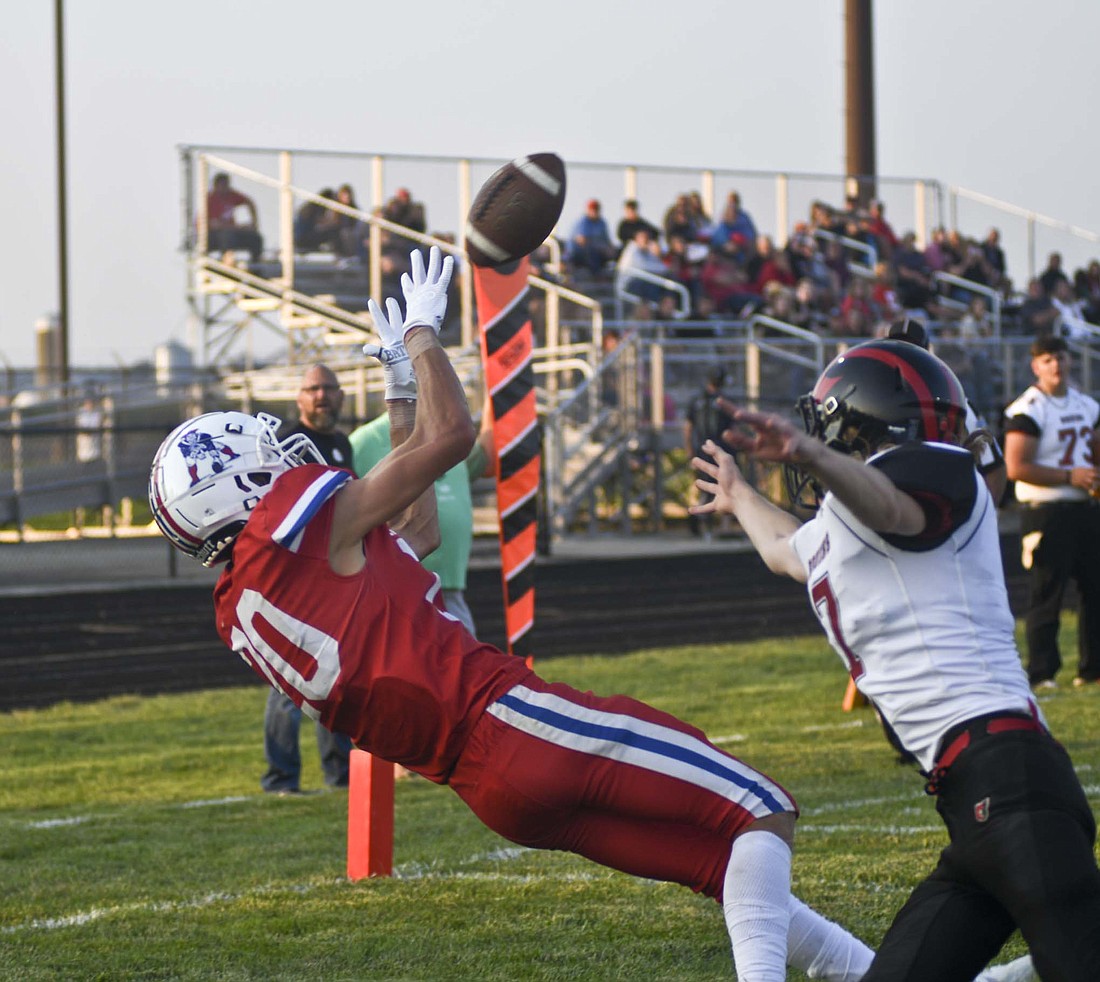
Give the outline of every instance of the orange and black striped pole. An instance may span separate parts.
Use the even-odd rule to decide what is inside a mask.
[[[531,630],[534,622],[535,602],[534,560],[535,556],[541,437],[537,419],[532,362],[532,330],[526,303],[529,264],[526,258],[517,263],[497,269],[473,267],[485,382],[493,417],[494,444],[497,458],[497,491],[506,631],[509,652],[532,662]]]

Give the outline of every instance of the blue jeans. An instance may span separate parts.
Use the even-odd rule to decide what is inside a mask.
[[[302,711],[283,692],[273,689],[269,693],[264,719],[264,749],[268,767],[261,780],[263,791],[300,791],[301,760],[299,738]],[[316,727],[317,740],[324,780],[328,786],[346,787],[348,783],[349,759],[351,740],[342,734],[333,734],[318,723]]]

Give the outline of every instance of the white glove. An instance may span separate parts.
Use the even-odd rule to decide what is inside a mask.
[[[368,343],[363,345],[363,353],[376,359],[382,363],[385,383],[385,400],[408,399],[415,400],[417,396],[417,384],[413,367],[403,341],[402,316],[398,300],[388,297],[387,302],[388,318],[373,299],[368,300],[368,309],[382,344]]]
[[[404,322],[405,333],[417,326],[423,325],[430,326],[435,333],[439,333],[447,307],[447,290],[453,271],[454,259],[449,254],[444,260],[438,246],[431,246],[428,269],[425,271],[422,253],[415,249],[411,254],[411,273],[402,274],[401,283],[406,302],[406,314]]]

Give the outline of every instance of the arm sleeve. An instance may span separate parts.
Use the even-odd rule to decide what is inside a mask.
[[[487,461],[487,455],[480,442],[475,440],[474,446],[467,458],[465,463],[469,480],[473,481],[481,477],[485,472]]]
[[[883,539],[895,547],[909,551],[926,551],[942,545],[955,530],[969,518],[977,502],[978,480],[972,455],[966,450],[945,445],[911,443],[894,448],[868,462],[887,475],[898,489],[911,496],[921,506],[926,518],[926,528],[916,536],[883,535]]]
[[[1005,432],[1018,432],[1038,438],[1041,434],[1040,428],[1037,422],[1031,417],[1022,413],[1016,415],[1007,417],[1005,423]]]

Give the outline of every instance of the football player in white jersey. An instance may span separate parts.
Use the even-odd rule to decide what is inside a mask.
[[[1026,618],[1029,678],[1033,687],[1052,688],[1062,662],[1057,640],[1063,596],[1070,579],[1075,579],[1079,594],[1078,665],[1074,685],[1100,684],[1100,573],[1100,500],[1096,497],[1100,483],[1100,406],[1095,399],[1068,384],[1069,355],[1065,339],[1054,335],[1038,337],[1031,346],[1031,367],[1037,381],[1006,409],[1005,452],[1008,476],[1015,480],[1016,497],[1025,507],[1022,518],[1023,565],[1030,571],[1030,593]]]
[[[885,936],[865,982],[961,982],[977,972],[1018,926],[1030,947],[1035,968],[1043,980],[1096,980],[1100,964],[1100,873],[1093,855],[1096,823],[1068,755],[1050,734],[1034,701],[1016,647],[1001,563],[995,507],[964,440],[965,397],[959,382],[943,362],[914,344],[885,338],[855,346],[827,366],[811,394],[800,400],[806,431],[784,417],[724,405],[735,421],[726,443],[759,459],[787,463],[805,470],[823,495],[816,515],[805,524],[759,495],[742,477],[732,457],[712,444],[694,462],[700,488],[716,496],[704,509],[735,515],[770,569],[805,583],[826,634],[858,686],[879,708],[903,743],[919,760],[951,839],[935,870],[913,892]]]

